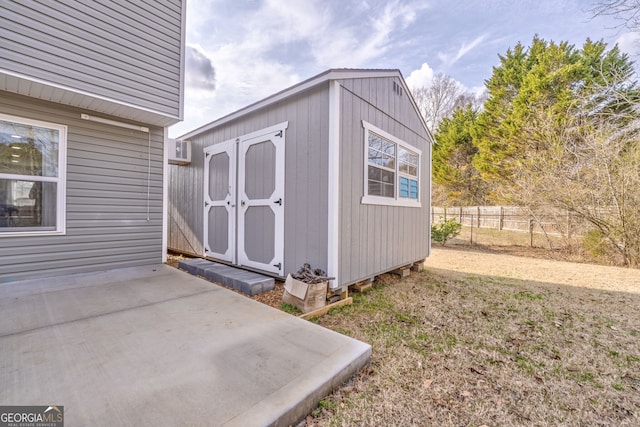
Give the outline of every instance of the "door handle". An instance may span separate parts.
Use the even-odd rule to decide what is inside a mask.
[[[279,200],[273,202],[274,204],[278,204],[278,205],[282,206],[283,200],[282,202],[282,198],[277,199]]]
[[[245,202],[243,199],[241,202],[241,206],[244,207],[245,206]]]

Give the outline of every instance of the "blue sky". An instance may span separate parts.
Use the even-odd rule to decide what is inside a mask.
[[[444,73],[452,77],[469,90],[479,91],[499,60],[498,56],[520,41],[528,47],[535,33],[547,40],[566,41],[579,46],[588,38],[614,43],[638,62],[638,35],[616,27],[617,22],[609,17],[593,17],[589,10],[595,2],[589,0],[460,0],[187,0],[185,104],[185,121],[170,128],[170,137],[176,137],[330,68],[399,68],[410,86],[426,86],[433,74]]]

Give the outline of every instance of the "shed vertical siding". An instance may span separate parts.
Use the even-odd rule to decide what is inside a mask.
[[[164,113],[173,117],[181,117],[181,60],[183,5],[182,0],[135,1],[125,2],[106,0],[84,1],[71,0],[43,1],[3,1],[0,17],[0,70],[6,71],[147,109]]]
[[[398,95],[393,90],[394,78],[341,79],[341,118],[340,176],[341,180],[340,211],[340,260],[339,275],[343,285],[350,284],[424,258],[428,255],[429,239],[430,173],[430,139],[409,99],[408,94]],[[421,208],[361,204],[364,188],[364,133],[362,119],[371,124],[422,150],[420,192]]]
[[[67,197],[66,234],[57,236],[0,237],[0,282],[112,268],[158,263],[162,261],[163,128],[151,127],[151,134],[80,120],[80,110],[0,91],[0,112],[15,116],[51,122],[68,126],[67,151]],[[146,220],[148,207],[150,220]],[[148,176],[149,164],[152,172]],[[147,205],[148,189],[150,198]]]
[[[179,252],[203,257],[204,252],[203,233],[204,189],[203,185],[204,177],[204,154],[202,150],[204,143],[199,137],[190,139],[192,146],[192,163],[188,166],[168,165],[168,180],[169,184],[168,195],[168,249]]]
[[[192,163],[188,166],[170,166],[170,207],[169,248],[177,251],[203,255],[203,170],[204,164],[203,151],[205,147],[247,134],[286,121],[290,122],[285,134],[285,198],[284,275],[297,270],[303,263],[308,262],[317,268],[327,269],[327,193],[328,179],[326,175],[328,158],[328,83],[210,130],[191,138],[192,146]]]

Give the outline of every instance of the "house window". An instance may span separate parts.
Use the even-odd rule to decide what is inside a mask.
[[[420,163],[421,151],[378,128],[368,123],[363,121],[365,137],[365,185],[362,203],[388,205],[420,207],[419,197]]]
[[[38,234],[59,234],[65,232],[65,182],[66,126],[26,119],[0,114],[0,237],[7,236]]]

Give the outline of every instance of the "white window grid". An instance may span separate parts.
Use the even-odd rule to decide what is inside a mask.
[[[420,167],[422,155],[421,150],[405,142],[383,130],[363,120],[362,123],[364,130],[364,175],[363,196],[360,203],[367,204],[412,207],[421,207],[420,193],[421,189],[421,182],[420,177],[422,172]],[[369,165],[394,172],[394,197],[387,197],[372,195],[368,195],[368,169]],[[372,163],[369,163],[369,134],[371,133],[395,144],[395,164],[393,169]],[[400,176],[404,176],[410,179],[418,180],[418,195],[417,199],[411,198],[400,197]],[[404,150],[409,153],[417,156],[416,175],[400,171],[400,150]]]

